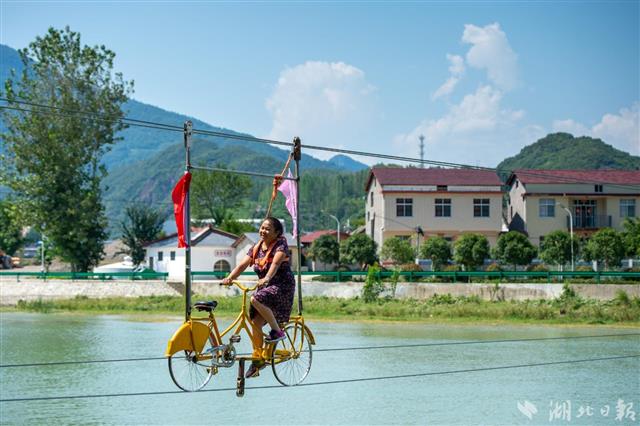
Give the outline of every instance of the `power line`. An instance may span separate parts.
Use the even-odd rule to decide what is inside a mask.
[[[466,369],[418,373],[399,375],[394,375],[348,379],[332,380],[299,384],[298,387],[304,387],[364,382],[384,380],[405,379],[432,376],[455,374],[526,368],[556,365],[576,364],[581,363],[607,361],[634,358],[640,357],[639,354],[606,357],[544,362],[540,363],[524,364]],[[0,399],[0,402],[24,402],[77,399],[120,397],[163,395],[172,394],[187,394],[186,392],[180,391],[155,391],[153,392],[113,393],[109,394],[95,394],[37,397],[31,397]],[[285,387],[278,385],[270,385],[266,386],[260,386],[246,387],[245,390],[275,389],[284,389]],[[235,387],[228,388],[208,389],[197,391],[200,392],[213,392],[236,391]]]
[[[470,345],[481,344],[508,343],[558,340],[569,340],[591,338],[611,338],[635,336],[640,336],[640,333],[626,333],[624,334],[608,334],[581,336],[570,336],[516,339],[473,341],[447,342],[409,344],[368,346],[344,347],[317,349],[312,351],[317,352],[355,351],[360,350],[388,349],[442,346]],[[122,362],[148,361],[153,360],[166,360],[166,357],[144,357],[140,358],[113,359],[97,360],[73,361],[64,361],[40,363],[8,364],[0,365],[0,368],[31,367],[38,366],[52,366],[99,363]]]
[[[465,164],[422,159],[384,154],[311,145],[304,145],[303,149],[307,149],[390,160],[431,165],[433,166],[479,170],[501,173],[505,172],[512,173],[511,169],[484,167]],[[183,127],[125,117],[117,120],[104,118],[95,113],[79,111],[71,111],[58,107],[18,100],[10,100],[6,98],[0,97],[0,101],[11,103],[23,104],[62,111],[59,115],[69,116],[81,114],[97,120],[103,120],[111,122],[120,121],[129,125],[144,127],[160,130],[166,130],[178,132],[183,132]],[[272,139],[258,138],[252,136],[205,130],[193,129],[193,134],[205,135],[265,144],[292,146],[292,143]],[[586,182],[581,179],[559,176],[547,173],[527,170],[528,171],[519,171],[519,174],[528,176],[553,178],[566,183],[603,183],[598,181]],[[9,106],[0,106],[0,109],[8,109],[29,112],[48,114],[58,114],[52,112],[32,110]],[[605,183],[609,187],[626,189],[638,187],[640,190],[640,185],[623,185],[612,183]]]

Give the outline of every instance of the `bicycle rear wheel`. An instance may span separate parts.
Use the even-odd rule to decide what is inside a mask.
[[[276,343],[274,348],[272,360],[272,369],[275,377],[283,386],[293,386],[302,382],[306,377],[310,371],[312,360],[312,347],[307,334],[303,326],[298,323],[291,323],[284,327],[285,339]]]
[[[201,354],[191,350],[186,350],[177,352],[168,358],[168,364],[170,375],[176,386],[185,391],[190,392],[197,391],[205,387],[215,373],[217,373],[217,367],[212,365],[211,342],[208,338]]]

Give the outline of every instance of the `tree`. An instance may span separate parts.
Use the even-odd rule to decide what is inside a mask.
[[[17,206],[7,200],[0,200],[0,250],[4,250],[8,255],[13,256],[18,249],[23,245],[24,240],[22,236],[22,231],[21,227],[17,221]]]
[[[334,236],[330,235],[323,235],[313,241],[311,248],[310,255],[312,259],[326,263],[337,263],[339,259],[339,245]]]
[[[587,242],[583,250],[583,257],[588,261],[595,261],[604,263],[605,270],[612,266],[618,266],[624,256],[625,250],[624,243],[621,234],[610,228],[603,228],[594,234]]]
[[[640,218],[628,218],[623,222],[624,231],[622,232],[622,236],[624,243],[625,251],[625,255],[632,257],[636,257],[640,256]]]
[[[117,253],[124,253],[128,255],[132,258],[132,262],[137,266],[143,262],[145,258],[145,250],[144,246],[148,243],[158,238],[162,231],[162,226],[166,216],[161,212],[154,209],[146,205],[131,205],[126,208],[125,213],[125,218],[120,225],[122,234],[121,237],[123,243],[128,249]]]
[[[565,231],[558,230],[546,235],[541,246],[540,257],[546,264],[564,265],[571,261],[571,243],[572,243],[570,234]],[[573,241],[574,251],[574,256],[578,249],[578,242],[575,238]]]
[[[431,259],[432,263],[432,267],[434,271],[442,270],[442,267],[448,263],[452,256],[451,249],[451,245],[448,241],[441,237],[435,236],[428,239],[423,243],[420,249],[420,253],[421,257]]]
[[[80,35],[66,27],[63,31],[50,28],[44,37],[39,37],[26,48],[19,51],[24,68],[19,78],[14,75],[5,81],[5,94],[9,106],[24,110],[3,110],[2,115],[7,131],[3,136],[5,144],[5,156],[1,159],[0,176],[16,195],[16,201],[20,203],[24,222],[33,224],[51,240],[62,259],[70,263],[73,271],[85,271],[96,265],[102,257],[107,223],[101,198],[102,192],[100,184],[107,171],[100,162],[101,157],[118,138],[114,135],[126,127],[120,120],[124,115],[121,107],[132,90],[132,83],[124,81],[120,73],[112,73],[114,53],[103,46],[88,47],[81,44]],[[28,102],[34,105],[27,108],[20,102]]]
[[[251,180],[246,176],[228,172],[219,172],[201,171],[195,170],[192,177],[190,201],[194,218],[199,219],[213,219],[218,227],[222,226],[225,220],[233,220],[233,210],[240,206],[243,200],[251,192]],[[226,166],[222,164],[217,164],[216,168],[226,169]]]
[[[231,219],[225,219],[222,224],[221,229],[225,231],[236,235],[240,235],[247,232],[256,232],[255,228],[252,224],[248,223],[241,222]]]
[[[390,260],[396,264],[401,264],[413,262],[415,259],[415,252],[409,241],[398,237],[392,237],[386,239],[383,244],[381,251],[381,256],[383,259]]]
[[[453,257],[455,262],[464,265],[466,271],[471,271],[483,264],[485,258],[489,257],[490,251],[490,247],[487,238],[482,235],[470,233],[461,236],[454,244],[454,253]]]
[[[377,261],[377,243],[364,233],[352,234],[349,238],[341,243],[340,251],[343,263],[358,263],[363,270],[367,265],[371,265]]]
[[[537,249],[531,243],[525,235],[515,231],[511,231],[501,235],[498,239],[497,244],[493,252],[494,258],[505,264],[512,264],[515,270],[517,265],[528,265],[537,256]]]

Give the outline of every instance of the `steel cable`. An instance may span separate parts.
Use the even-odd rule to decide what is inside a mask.
[[[414,378],[421,377],[491,371],[556,365],[571,364],[616,360],[634,358],[640,357],[640,353],[639,354],[627,355],[571,360],[543,362],[543,363],[524,364],[466,369],[443,371],[415,373],[409,374],[333,380],[298,384],[297,387],[306,387],[326,385],[355,383],[360,382]],[[0,403],[19,402],[80,399],[117,397],[146,396],[177,394],[185,394],[188,392],[178,391],[155,391],[151,392],[141,392],[75,395],[69,395],[38,397],[12,398],[0,399]],[[277,385],[261,386],[245,387],[245,390],[254,390],[284,388],[283,386]],[[235,391],[236,387],[227,387],[229,388],[207,389],[201,390],[197,392],[214,392]]]
[[[474,341],[447,342],[425,343],[394,345],[361,346],[353,347],[340,347],[334,348],[314,349],[313,352],[326,352],[349,351],[363,350],[386,349],[445,346],[466,345],[500,343],[509,343],[539,341],[580,339],[593,338],[611,338],[635,336],[640,336],[640,333],[626,333],[624,334],[609,334],[582,336],[570,336],[552,337],[496,340]],[[39,366],[52,366],[82,364],[121,362],[129,362],[159,360],[166,360],[168,357],[142,357],[138,358],[91,360],[63,361],[39,363],[5,364],[0,366],[0,368],[34,367]],[[247,354],[238,354],[241,355],[249,355]]]

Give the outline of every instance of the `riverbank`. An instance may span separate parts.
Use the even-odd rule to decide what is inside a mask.
[[[622,292],[611,301],[602,301],[581,298],[569,289],[556,300],[498,301],[487,301],[474,297],[443,295],[424,300],[382,298],[372,303],[365,303],[361,298],[345,299],[322,297],[309,297],[303,299],[305,317],[311,320],[336,320],[363,321],[367,320],[474,323],[482,322],[548,324],[596,324],[640,326],[640,298],[631,298]],[[123,297],[96,299],[80,296],[72,299],[21,301],[14,307],[3,307],[2,312],[21,311],[48,313],[59,312],[74,312],[90,314],[182,315],[184,311],[184,298],[176,296],[145,296],[134,298]],[[223,317],[231,317],[238,314],[241,297],[219,297],[216,314]],[[196,295],[192,300],[207,299]]]
[[[44,280],[33,278],[10,279],[0,276],[0,306],[15,306],[20,300],[25,301],[72,299],[77,296],[99,299],[106,298],[152,296],[179,296],[185,293],[184,283],[144,280],[62,280],[56,279]],[[454,297],[476,297],[486,301],[500,301],[555,300],[563,293],[563,284],[531,283],[432,283],[398,282],[393,293],[394,299],[406,299],[427,300],[436,296],[449,294]],[[304,296],[325,297],[347,299],[362,297],[364,282],[325,282],[303,281],[302,290]],[[614,299],[619,292],[624,292],[631,298],[640,296],[640,284],[571,284],[572,290],[582,298],[603,301]],[[192,284],[192,292],[211,298],[236,296],[240,291],[235,287],[227,288],[219,285],[219,281],[197,281]],[[389,289],[383,296],[392,294]],[[388,289],[391,283],[386,283]]]

